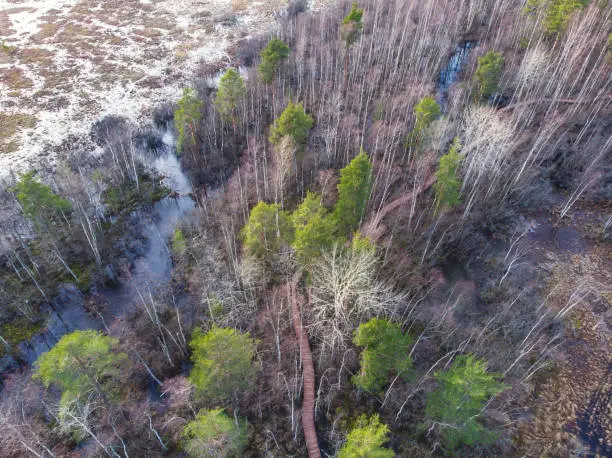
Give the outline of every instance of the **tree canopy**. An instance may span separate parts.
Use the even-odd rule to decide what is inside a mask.
[[[279,204],[267,204],[261,201],[252,209],[248,220],[241,232],[244,244],[244,248],[251,254],[260,258],[266,257],[267,253],[274,253],[278,251],[282,245],[290,243],[293,237],[293,229],[287,213],[282,210]]]
[[[172,247],[173,251],[176,255],[183,256],[187,251],[187,242],[185,238],[184,234],[182,230],[177,228],[174,232],[172,238]]]
[[[452,449],[463,443],[470,445],[478,443],[488,443],[494,441],[496,437],[494,433],[477,422],[478,417],[491,397],[505,390],[507,386],[498,381],[500,374],[487,372],[487,365],[485,361],[477,359],[474,355],[461,355],[455,359],[449,370],[435,372],[434,377],[438,383],[438,388],[427,396],[426,415],[433,421],[447,425],[443,427],[443,437],[446,447]]]
[[[434,185],[436,204],[436,211],[442,208],[451,208],[459,203],[460,199],[461,181],[458,175],[458,170],[461,160],[459,153],[461,146],[458,136],[453,141],[448,153],[440,158],[439,166],[436,172],[436,181]]]
[[[181,153],[187,137],[191,139],[193,146],[196,143],[195,136],[197,125],[202,116],[201,109],[204,103],[197,97],[197,93],[192,88],[184,88],[182,97],[178,102],[178,107],[174,114],[174,119],[175,127],[179,135],[177,142],[177,152]]]
[[[415,129],[421,131],[429,126],[436,119],[442,115],[440,107],[432,96],[426,96],[414,107],[414,114],[416,118]]]
[[[247,422],[241,419],[236,422],[232,419],[221,409],[203,410],[198,411],[197,418],[186,425],[182,433],[182,448],[190,457],[197,458],[219,457],[236,458],[241,457],[246,443],[247,429]]]
[[[41,380],[45,386],[56,385],[61,388],[64,393],[70,393],[76,396],[94,391],[101,390],[103,395],[109,395],[114,387],[114,382],[120,375],[121,363],[128,357],[123,353],[114,352],[113,348],[117,346],[119,340],[103,335],[100,331],[89,330],[77,331],[64,335],[56,345],[49,351],[40,355],[35,363],[35,377]]]
[[[321,203],[321,197],[314,193],[308,192],[306,197],[300,205],[293,213],[291,217],[295,232],[293,246],[298,259],[303,265],[307,265],[323,251],[339,241],[338,237],[336,237],[336,228],[335,221]]]
[[[417,103],[413,111],[415,118],[415,124],[413,130],[408,136],[406,144],[406,147],[415,146],[420,143],[428,127],[438,118],[443,114],[440,107],[432,96],[426,96]]]
[[[49,223],[63,213],[67,213],[71,211],[72,207],[69,201],[54,193],[50,187],[36,180],[36,171],[30,171],[22,175],[17,183],[10,189],[15,195],[21,205],[26,216],[37,225]]]
[[[376,393],[383,389],[389,380],[389,375],[394,373],[406,378],[410,375],[409,373],[412,363],[409,353],[412,342],[411,336],[403,334],[400,326],[385,319],[373,318],[366,323],[361,324],[355,333],[353,341],[356,346],[363,348],[361,355],[360,370],[352,379],[354,384],[359,388],[365,391]]]
[[[363,19],[364,9],[358,7],[357,2],[353,2],[351,9],[348,15],[344,17],[340,30],[341,36],[346,43],[347,47],[355,43],[359,36],[359,34],[363,28],[363,24],[362,19]]]
[[[235,131],[237,118],[236,111],[239,103],[246,95],[246,88],[242,77],[238,71],[230,67],[221,78],[215,100],[215,104],[219,112],[227,119],[231,120]]]
[[[290,136],[297,145],[302,145],[307,142],[308,136],[314,122],[312,117],[305,112],[302,103],[294,104],[291,100],[288,105],[280,116],[275,122],[271,130],[270,141],[274,144],[278,143],[284,136]]]
[[[372,255],[376,252],[376,247],[369,237],[362,235],[360,231],[356,231],[353,235],[351,242],[351,251],[358,253],[366,253]]]
[[[495,95],[499,89],[499,82],[504,62],[504,58],[502,54],[491,50],[482,57],[478,58],[478,65],[474,77],[474,81],[476,85],[477,96],[482,99],[488,99]]]
[[[358,418],[352,430],[348,434],[346,442],[342,447],[338,453],[338,458],[391,458],[395,457],[394,451],[381,445],[388,441],[389,427],[380,422],[379,416],[376,414],[368,418],[364,414]]]
[[[274,80],[276,73],[285,59],[287,59],[290,54],[290,48],[281,39],[273,38],[268,43],[261,53],[262,61],[259,67],[259,71],[263,81],[269,84]]]
[[[197,394],[210,401],[222,402],[229,398],[237,396],[239,392],[251,389],[258,371],[253,362],[256,346],[255,342],[248,333],[243,333],[231,328],[220,328],[214,327],[206,333],[198,329],[194,331],[190,343],[192,353],[191,358],[193,365],[189,378],[195,387]]]
[[[338,185],[338,201],[334,213],[339,229],[343,234],[347,234],[356,229],[364,215],[368,201],[372,183],[371,177],[372,171],[372,165],[366,153],[362,150],[348,165],[340,171],[340,181]]]
[[[546,32],[551,35],[555,35],[563,31],[566,27],[573,13],[586,7],[590,2],[590,0],[528,0],[525,8],[525,12],[534,14],[542,10],[544,15],[543,24]]]

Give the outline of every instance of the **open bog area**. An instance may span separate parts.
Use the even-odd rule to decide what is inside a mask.
[[[62,145],[69,136],[87,134],[92,122],[107,115],[121,115],[139,124],[156,104],[176,100],[181,90],[192,78],[200,65],[215,65],[221,68],[229,62],[228,51],[239,40],[269,29],[275,11],[286,2],[278,0],[252,2],[244,0],[141,0],[102,1],[78,0],[0,0],[0,175],[11,169],[41,162],[54,162],[61,153]],[[91,153],[95,153],[94,145],[90,145]]]

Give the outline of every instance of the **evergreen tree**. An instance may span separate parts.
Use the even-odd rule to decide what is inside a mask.
[[[268,43],[266,47],[261,53],[262,61],[259,67],[259,71],[263,81],[268,84],[272,83],[275,78],[277,72],[280,68],[284,60],[286,60],[290,53],[290,49],[281,39],[273,38]]]
[[[390,374],[395,373],[406,379],[410,375],[409,371],[412,363],[409,352],[412,341],[411,336],[403,334],[400,326],[385,319],[373,318],[366,323],[361,324],[355,333],[353,342],[356,346],[364,348],[361,354],[360,372],[352,378],[353,382],[360,389],[373,393],[379,393],[388,382]]]
[[[488,99],[495,95],[499,89],[499,82],[504,62],[504,58],[501,53],[490,51],[482,57],[478,58],[478,65],[474,77],[477,93],[477,97],[480,99]]]
[[[439,166],[436,172],[436,181],[434,185],[436,204],[436,212],[442,208],[451,208],[459,203],[460,199],[461,181],[458,175],[458,170],[461,160],[459,153],[461,146],[458,136],[456,137],[448,153],[440,158]]]
[[[220,328],[214,327],[205,334],[197,328],[193,333],[190,345],[192,352],[191,359],[194,365],[188,378],[195,387],[198,395],[208,400],[216,402],[222,402],[229,398],[237,396],[241,392],[251,390],[258,371],[253,362],[256,347],[256,343],[251,337],[249,333],[243,333],[231,328]]]
[[[321,197],[314,193],[308,192],[306,197],[300,205],[293,213],[291,217],[295,232],[293,247],[296,253],[298,259],[303,265],[307,265],[314,259],[319,256],[322,251],[330,247],[335,243],[340,243],[339,239],[335,236],[336,230],[335,221],[330,216],[325,208],[321,203]]]
[[[182,433],[182,447],[188,456],[195,458],[223,457],[232,458],[240,458],[245,447],[248,426],[245,420],[240,419],[235,422],[222,409],[204,410],[199,411],[195,420],[188,423]]]
[[[346,48],[344,60],[345,86],[348,82],[349,62],[349,48],[356,42],[363,27],[363,18],[364,10],[357,7],[357,2],[353,2],[351,10],[348,15],[344,18],[340,28],[340,34],[345,43]]]
[[[430,126],[433,121],[442,115],[440,107],[437,103],[434,98],[430,96],[426,96],[414,107],[414,114],[416,118],[415,129],[421,131]]]
[[[491,443],[497,438],[495,434],[476,421],[478,417],[491,397],[505,390],[507,386],[498,381],[500,374],[486,372],[486,362],[478,359],[471,355],[463,355],[456,358],[450,368],[446,371],[435,372],[434,377],[438,383],[438,388],[427,396],[426,414],[431,420],[443,424],[443,438],[447,449],[453,449],[462,443],[469,445]]]
[[[353,235],[351,242],[351,248],[353,252],[358,253],[362,253],[366,252],[370,254],[374,254],[376,250],[376,246],[372,242],[369,237],[363,235],[357,230]]]
[[[338,458],[391,458],[395,457],[395,453],[389,448],[382,447],[383,444],[388,441],[389,428],[387,425],[380,423],[379,416],[376,414],[368,419],[365,415],[361,415],[357,420],[353,428],[348,434],[346,442],[342,447],[338,453]]]
[[[34,364],[35,370],[35,377],[41,380],[45,386],[57,385],[64,393],[68,392],[76,395],[96,391],[101,395],[109,396],[116,386],[114,382],[119,378],[121,365],[126,359],[126,354],[113,352],[113,347],[117,346],[119,340],[103,335],[100,331],[89,330],[77,331],[64,335],[51,350],[40,355]]]
[[[366,153],[362,150],[360,154],[353,159],[347,167],[343,168],[340,172],[340,181],[338,185],[338,200],[334,214],[338,227],[342,234],[346,234],[357,228],[365,214],[371,188],[372,165]]]
[[[311,116],[305,113],[302,103],[295,104],[290,102],[279,118],[275,122],[271,130],[270,142],[276,144],[285,136],[291,137],[297,145],[304,145],[307,141],[309,133],[313,125],[313,120]]]
[[[242,77],[239,72],[230,67],[221,78],[218,91],[216,95],[215,102],[218,111],[226,118],[231,120],[234,132],[236,131],[236,127],[237,117],[236,112],[238,105],[246,96],[246,88]]]
[[[173,233],[172,242],[172,248],[175,254],[182,256],[187,252],[187,243],[183,231],[177,228]]]
[[[438,118],[442,115],[440,107],[437,103],[434,98],[430,96],[426,96],[416,105],[413,112],[416,119],[414,128],[412,132],[408,137],[406,147],[415,146],[419,144],[427,128]]]
[[[345,43],[347,48],[356,42],[363,27],[363,18],[364,10],[359,8],[358,7],[357,2],[353,2],[352,7],[348,15],[343,20],[340,29],[341,36]]]
[[[241,233],[244,243],[244,248],[251,254],[262,259],[269,253],[276,253],[284,244],[288,244],[292,241],[293,235],[293,229],[289,218],[278,204],[267,204],[261,201],[252,209],[247,223],[242,230]]]
[[[14,193],[22,208],[26,216],[39,228],[55,221],[72,210],[70,202],[54,193],[50,187],[39,182],[35,177],[36,173],[35,170],[22,175],[20,180],[9,190]]]
[[[573,13],[586,7],[590,2],[590,0],[528,0],[524,11],[529,14],[536,14],[543,9],[544,17],[543,24],[547,33],[551,35],[556,35],[565,29]]]
[[[174,118],[175,127],[179,135],[177,142],[177,151],[180,155],[183,149],[183,146],[187,137],[191,137],[192,145],[196,144],[195,136],[198,123],[202,116],[201,109],[204,103],[199,100],[195,91],[190,88],[184,88],[182,97],[178,102],[178,109],[175,111]]]

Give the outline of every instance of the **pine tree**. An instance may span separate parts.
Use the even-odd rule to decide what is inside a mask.
[[[375,244],[371,240],[370,238],[361,234],[360,231],[355,231],[353,235],[351,242],[351,250],[357,254],[366,254],[374,255],[376,248]]]
[[[366,323],[361,324],[355,333],[353,343],[359,347],[363,347],[361,355],[360,372],[352,378],[354,384],[360,389],[373,393],[379,393],[389,381],[389,375],[393,373],[401,376],[406,380],[410,375],[410,370],[412,363],[409,352],[412,341],[411,337],[402,333],[401,327],[397,324],[384,319],[373,318]]]
[[[285,136],[291,137],[297,145],[304,145],[307,141],[309,133],[313,125],[313,120],[311,116],[305,113],[302,103],[295,104],[290,101],[288,105],[280,116],[275,122],[271,130],[270,142],[276,144]]]
[[[252,388],[255,379],[258,371],[253,361],[256,345],[249,333],[243,333],[231,328],[213,328],[205,334],[198,328],[193,334],[190,343],[193,367],[188,378],[195,387],[197,395],[214,402],[222,402]]]
[[[436,212],[443,208],[451,208],[459,203],[460,199],[461,182],[458,176],[458,170],[461,160],[459,153],[461,146],[458,136],[456,137],[448,153],[440,158],[439,166],[436,172],[436,181],[434,185],[436,204]]]
[[[347,234],[356,229],[360,223],[365,214],[371,188],[372,180],[372,165],[366,153],[362,150],[360,154],[353,159],[347,167],[343,168],[340,172],[340,181],[338,185],[338,201],[335,209],[334,216],[341,234]]]
[[[416,118],[415,129],[421,131],[429,126],[436,119],[442,115],[440,107],[437,103],[434,98],[430,96],[426,96],[414,107],[414,114]]]
[[[230,67],[221,78],[218,91],[216,95],[215,102],[218,111],[226,118],[231,120],[234,132],[236,131],[237,116],[236,112],[238,105],[246,96],[246,88],[242,77],[239,72]]]
[[[196,419],[186,425],[182,433],[182,447],[188,456],[195,458],[221,457],[240,458],[246,444],[247,430],[247,421],[240,419],[234,422],[222,409],[204,410],[198,412]]]
[[[343,19],[340,31],[342,38],[345,42],[347,48],[356,42],[363,27],[363,19],[364,9],[358,8],[357,2],[353,2],[351,9],[348,15]]]
[[[282,65],[283,61],[287,59],[290,53],[290,49],[281,39],[273,38],[268,43],[266,47],[261,53],[262,61],[259,67],[259,71],[263,81],[268,84],[272,83],[274,81],[276,74]]]
[[[590,2],[590,0],[528,0],[524,10],[527,14],[536,14],[542,9],[544,13],[543,25],[547,33],[551,35],[557,35],[565,29],[573,13],[586,7]]]
[[[172,248],[174,253],[182,257],[187,251],[187,243],[183,231],[177,228],[173,233],[172,242]]]
[[[348,434],[346,442],[338,452],[338,458],[391,458],[395,457],[395,453],[389,448],[382,447],[383,444],[388,441],[389,429],[387,425],[380,423],[379,416],[376,414],[368,418],[364,414],[358,418],[353,428]]]
[[[504,62],[504,58],[501,53],[490,51],[482,57],[478,58],[478,65],[474,77],[477,93],[477,97],[480,99],[489,99],[495,95],[499,89],[499,82]]]
[[[302,265],[308,265],[326,249],[341,241],[335,236],[336,230],[335,221],[328,213],[321,203],[321,197],[314,193],[308,192],[306,197],[300,205],[293,213],[291,217],[295,232],[293,247],[296,253],[298,259]]]
[[[190,88],[184,88],[182,97],[178,102],[178,109],[175,111],[174,118],[175,127],[179,135],[177,142],[177,153],[181,154],[184,144],[187,137],[191,138],[192,145],[196,144],[195,136],[198,123],[202,116],[201,109],[204,103],[199,100],[195,91]]]
[[[70,213],[72,209],[70,202],[54,193],[50,187],[39,182],[35,177],[36,173],[35,170],[22,175],[20,180],[9,190],[14,193],[22,208],[26,216],[35,224],[38,229],[56,221],[63,215]]]
[[[116,386],[114,382],[119,378],[121,365],[126,359],[126,354],[114,352],[113,348],[118,345],[118,340],[104,335],[100,331],[89,330],[77,331],[64,335],[51,350],[39,356],[34,365],[35,369],[35,378],[40,379],[46,387],[57,385],[64,393],[68,392],[77,395],[94,391],[103,396],[111,395],[113,390]]]
[[[438,383],[438,388],[427,396],[426,414],[431,420],[443,425],[443,437],[446,447],[452,450],[462,443],[469,445],[490,443],[496,440],[495,434],[477,422],[477,418],[482,412],[490,398],[503,391],[509,387],[497,380],[501,374],[487,372],[486,362],[478,359],[472,355],[463,355],[456,358],[450,368],[446,371],[435,372],[434,377]]]
[[[351,10],[348,15],[344,18],[340,28],[340,34],[345,43],[346,50],[345,51],[344,63],[345,85],[348,83],[349,61],[349,48],[356,42],[363,27],[363,18],[364,10],[357,7],[357,2],[353,2]]]
[[[244,247],[250,254],[259,258],[264,258],[270,253],[276,253],[284,244],[290,244],[293,238],[293,229],[289,218],[286,212],[282,211],[280,205],[276,204],[267,204],[261,201],[252,209],[247,223],[241,231],[241,235],[244,242]]]
[[[440,107],[437,103],[434,98],[430,96],[426,96],[416,105],[413,112],[415,116],[415,125],[413,131],[408,137],[406,147],[415,146],[420,143],[423,136],[427,128],[438,118],[442,115]]]
[[[92,410],[116,400],[120,390],[119,380],[127,357],[124,353],[114,351],[118,344],[118,340],[104,335],[98,331],[90,330],[81,331],[77,330],[62,337],[51,350],[39,356],[34,365],[34,378],[41,380],[46,388],[52,385],[59,388],[62,393],[57,413],[60,428],[71,434],[75,440],[82,440],[92,433],[82,426],[91,414]]]

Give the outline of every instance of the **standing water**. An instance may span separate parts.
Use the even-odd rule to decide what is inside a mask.
[[[446,67],[441,69],[438,82],[439,94],[439,101],[440,105],[443,110],[447,100],[449,89],[457,80],[461,71],[467,60],[471,51],[475,46],[475,42],[470,41],[466,41],[456,46],[455,52],[451,56]]]
[[[143,233],[149,242],[144,255],[134,261],[129,280],[121,283],[117,289],[99,291],[100,295],[105,299],[108,305],[99,317],[89,315],[84,306],[84,297],[74,285],[63,286],[54,302],[54,306],[44,331],[20,345],[20,353],[23,360],[31,364],[44,352],[50,350],[63,335],[79,329],[101,329],[116,319],[141,306],[141,296],[146,298],[156,290],[167,285],[171,279],[172,265],[171,253],[168,242],[182,218],[196,207],[190,195],[192,191],[191,183],[181,169],[175,150],[175,141],[171,128],[171,123],[167,123],[162,131],[155,132],[162,140],[162,147],[158,148],[155,155],[143,147],[139,152],[140,158],[144,164],[148,164],[158,174],[164,177],[161,183],[172,190],[171,196],[167,196],[154,204],[151,210],[138,212],[137,217],[141,220]]]

